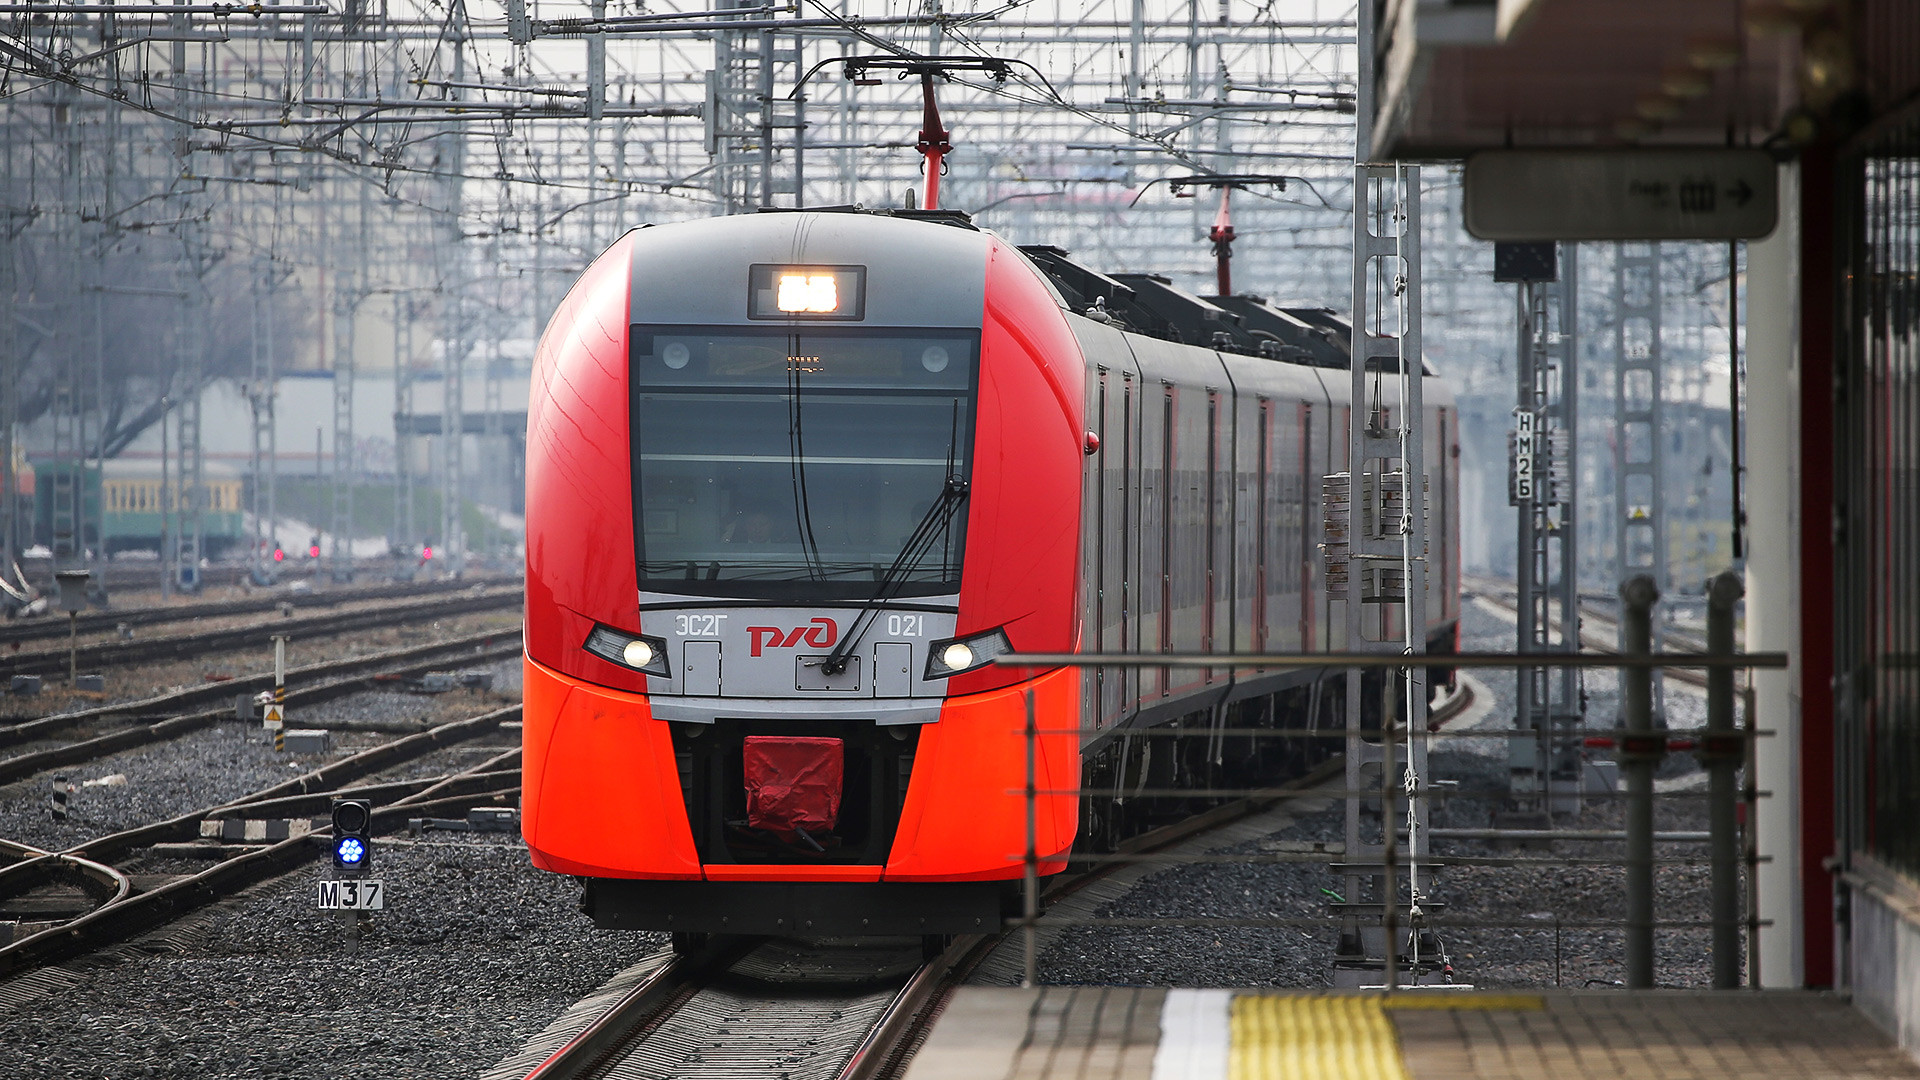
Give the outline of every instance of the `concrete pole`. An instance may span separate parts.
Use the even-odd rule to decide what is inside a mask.
[[[1774,795],[1761,801],[1747,827],[1755,831],[1759,860],[1754,884],[1762,924],[1753,956],[1762,988],[1793,988],[1804,983],[1803,906],[1799,836],[1801,815],[1794,794],[1800,790],[1800,624],[1798,620],[1800,508],[1796,495],[1800,486],[1799,292],[1800,288],[1799,166],[1781,167],[1780,224],[1771,236],[1748,245],[1746,322],[1748,558],[1746,568],[1746,648],[1751,651],[1785,651],[1790,659],[1787,670],[1757,670],[1752,674],[1757,728],[1774,733],[1755,742],[1755,786]]]
[[[1623,698],[1622,735],[1619,755],[1626,778],[1626,964],[1628,989],[1644,989],[1653,987],[1653,883],[1653,773],[1664,751],[1664,737],[1652,724],[1652,672],[1650,668],[1622,669]],[[1652,609],[1660,594],[1651,576],[1637,575],[1622,585],[1622,655],[1643,657],[1651,652]]]

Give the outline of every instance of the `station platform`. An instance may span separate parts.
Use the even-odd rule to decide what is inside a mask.
[[[1034,988],[963,987],[951,998],[906,1073],[906,1080],[1519,1080],[1582,1080],[1623,1077],[1698,1080],[1920,1080],[1920,1065],[1842,997],[1809,992],[1585,991],[1524,992],[1412,991],[1391,994],[1078,986]]]

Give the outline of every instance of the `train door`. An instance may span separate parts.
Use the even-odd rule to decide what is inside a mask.
[[[1092,651],[1105,652],[1108,648],[1108,631],[1106,621],[1106,539],[1107,518],[1106,501],[1105,438],[1109,430],[1107,422],[1107,393],[1108,371],[1103,367],[1098,369],[1091,429],[1101,441],[1101,448],[1096,452],[1093,465],[1092,519],[1095,533],[1089,537],[1092,593],[1091,604]],[[1093,673],[1095,707],[1093,711],[1095,726],[1104,726],[1108,717],[1103,689],[1106,678],[1105,668],[1094,668]]]
[[[1097,386],[1101,447],[1096,456],[1098,471],[1098,535],[1094,539],[1097,554],[1095,616],[1098,651],[1119,652],[1127,650],[1127,540],[1125,524],[1128,500],[1126,462],[1132,444],[1127,432],[1129,406],[1122,406],[1122,394],[1114,392],[1114,383],[1119,381],[1130,398],[1132,378],[1102,369]],[[1098,715],[1102,725],[1118,722],[1124,708],[1125,668],[1097,668]]]
[[[1171,650],[1173,603],[1173,558],[1172,529],[1174,506],[1177,427],[1175,423],[1176,389],[1170,384],[1165,384],[1159,431],[1161,452],[1159,474],[1157,541],[1158,598],[1156,651],[1166,652]],[[1170,693],[1170,668],[1158,667],[1154,688],[1157,696],[1164,697]]]
[[[1120,517],[1113,531],[1119,538],[1121,583],[1120,640],[1123,651],[1140,652],[1140,633],[1137,606],[1139,602],[1139,546],[1135,540],[1141,489],[1136,420],[1135,384],[1131,375],[1123,378],[1122,431]],[[1122,669],[1121,696],[1127,712],[1133,712],[1140,700],[1140,669],[1130,666]]]
[[[1301,402],[1298,408],[1299,433],[1296,453],[1299,463],[1294,472],[1296,484],[1289,496],[1296,518],[1293,522],[1299,550],[1296,590],[1299,625],[1297,631],[1301,652],[1315,648],[1318,593],[1315,582],[1315,572],[1320,563],[1314,536],[1320,525],[1314,496],[1321,488],[1320,478],[1313,473],[1314,410],[1311,402]]]
[[[1254,519],[1254,542],[1253,647],[1256,652],[1268,652],[1268,590],[1270,553],[1268,538],[1274,527],[1274,513],[1271,498],[1270,452],[1271,438],[1271,402],[1263,397],[1258,400],[1258,425],[1256,441],[1256,511]]]
[[[1207,439],[1202,512],[1200,516],[1201,535],[1205,537],[1201,634],[1200,647],[1202,652],[1211,653],[1215,650],[1217,613],[1216,594],[1217,555],[1222,530],[1217,526],[1223,520],[1219,504],[1219,392],[1209,387],[1207,394]],[[1210,684],[1216,681],[1219,673],[1214,667],[1204,671],[1205,681]]]

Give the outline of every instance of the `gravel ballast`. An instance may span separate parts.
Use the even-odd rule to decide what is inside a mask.
[[[346,915],[314,910],[315,883],[331,871],[318,863],[257,887],[244,899],[203,913],[188,931],[156,934],[141,946],[115,950],[116,964],[69,963],[78,985],[9,1009],[0,1005],[0,1063],[15,1075],[124,1078],[459,1077],[476,1075],[519,1047],[559,1012],[621,969],[665,945],[663,935],[597,931],[576,911],[577,889],[569,879],[533,869],[518,839],[477,834],[450,840],[380,842],[375,848],[375,874],[389,889],[388,908],[365,919],[358,944],[343,941]],[[188,939],[174,952],[153,952],[175,936]]]

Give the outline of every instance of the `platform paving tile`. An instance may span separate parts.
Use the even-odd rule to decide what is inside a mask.
[[[1840,997],[1813,993],[1602,992],[1543,993],[1537,1010],[1485,1011],[1473,1008],[1467,995],[1460,1009],[1390,1009],[1403,1055],[1411,1080],[1591,1080],[1631,1077],[1691,1080],[1920,1080],[1920,1066]]]
[[[965,987],[958,991],[941,1014],[930,1036],[908,1066],[906,1080],[1151,1080],[1165,990],[1149,988],[1086,986],[1032,988]]]
[[[1165,990],[1131,987],[1065,986],[1028,989],[965,987],[953,996],[906,1074],[906,1080],[1355,1080],[1609,1080],[1920,1080],[1920,1065],[1842,998],[1814,993],[1556,991],[1515,994],[1418,992],[1393,995]]]

